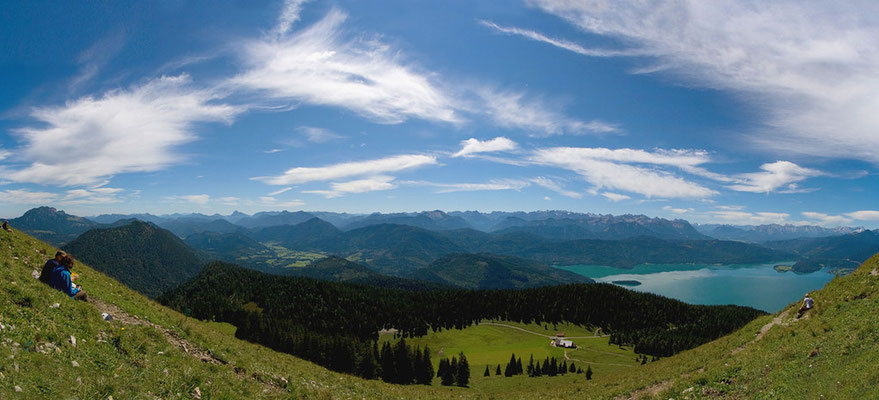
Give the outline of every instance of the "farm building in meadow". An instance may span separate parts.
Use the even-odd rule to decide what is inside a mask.
[[[565,334],[559,331],[550,343],[550,345],[554,347],[571,348],[576,348],[576,345],[570,340],[565,340]]]

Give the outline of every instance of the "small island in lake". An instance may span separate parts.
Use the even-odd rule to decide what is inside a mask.
[[[614,284],[625,286],[638,286],[642,283],[636,280],[616,280],[611,282]]]
[[[793,270],[793,266],[791,265],[775,265],[773,268],[778,272],[782,272],[780,273],[791,271]]]

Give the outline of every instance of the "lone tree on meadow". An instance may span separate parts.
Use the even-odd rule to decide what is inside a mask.
[[[484,377],[489,377],[490,375],[490,370],[488,365],[487,364],[484,373]]]
[[[587,380],[591,380],[592,378],[593,373],[591,369],[591,366],[587,366],[587,370],[585,371],[585,375]]]

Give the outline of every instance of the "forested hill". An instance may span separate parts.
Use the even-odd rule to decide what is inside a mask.
[[[358,264],[337,256],[330,256],[313,262],[305,267],[295,268],[287,268],[280,272],[282,275],[305,277],[334,282],[343,282],[394,289],[409,290],[420,290],[451,289],[450,285],[439,283],[382,275],[365,266]]]
[[[127,225],[115,228],[90,230],[63,247],[77,259],[86,263],[138,291],[151,297],[155,297],[194,276],[199,272],[204,261],[180,239],[170,232],[145,222],[135,221]]]
[[[593,283],[593,280],[577,274],[550,267],[537,261],[532,261],[510,256],[500,256],[489,254],[454,254],[440,258],[432,263],[426,268],[417,270],[414,277],[420,280],[441,283],[468,289],[513,289],[577,283]]]
[[[457,290],[403,291],[302,278],[273,276],[216,261],[207,266],[198,276],[162,296],[160,302],[199,318],[228,322],[238,326],[237,336],[336,368],[334,361],[323,356],[342,348],[357,357],[369,355],[380,329],[395,328],[404,335],[421,336],[433,329],[461,329],[484,319],[496,319],[521,322],[570,322],[586,326],[600,327],[611,334],[613,343],[634,345],[637,352],[666,356],[701,344],[733,331],[764,312],[751,308],[732,306],[697,306],[655,295],[631,291],[608,284],[578,284],[517,290]]]

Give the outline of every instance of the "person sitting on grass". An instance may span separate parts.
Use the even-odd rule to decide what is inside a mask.
[[[51,259],[46,262],[42,269],[39,279],[42,283],[50,284],[50,280],[53,272],[55,268],[59,266],[63,258],[67,253],[60,250],[56,252],[54,259]]]
[[[50,286],[61,291],[76,300],[88,301],[88,297],[85,291],[83,291],[80,285],[75,285],[70,270],[74,264],[74,258],[68,254],[62,258],[59,266],[53,270],[50,281]]]
[[[809,310],[813,308],[814,304],[813,300],[808,293],[806,293],[804,298],[803,303],[798,312],[797,318],[799,318]]]

